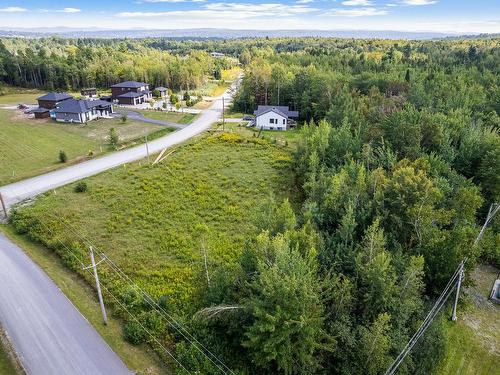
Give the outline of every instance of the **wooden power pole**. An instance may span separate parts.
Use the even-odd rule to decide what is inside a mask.
[[[103,259],[98,263],[96,265],[92,246],[90,246],[90,250],[89,252],[91,261],[91,265],[83,268],[85,270],[91,268],[93,269],[93,271],[96,283],[96,287],[102,315],[103,317],[104,324],[107,325],[108,319],[107,321],[107,316],[105,308],[103,301],[101,289],[97,270],[97,265],[105,259]]]
[[[1,193],[0,194],[0,201],[2,208],[2,209],[4,213],[5,219],[8,219],[8,215],[7,211],[6,206]]]

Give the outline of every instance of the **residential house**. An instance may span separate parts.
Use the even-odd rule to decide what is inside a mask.
[[[290,111],[288,106],[265,106],[259,105],[257,110],[253,112],[256,117],[255,124],[256,128],[260,128],[266,130],[286,130],[290,128],[295,126],[295,121],[294,119],[298,118],[299,114],[297,111]]]
[[[71,99],[73,99],[73,97],[67,93],[61,92],[51,92],[38,98],[37,99],[40,108],[44,108],[49,110],[57,107],[57,105],[64,101]]]
[[[85,123],[92,120],[105,117],[109,117],[113,112],[113,107],[111,103],[100,100],[78,100],[70,99],[59,104],[57,108],[52,111],[54,113],[56,121],[62,122],[81,123]]]
[[[158,91],[160,99],[161,98],[166,98],[168,94],[168,89],[165,87],[163,87],[159,86],[161,87],[156,87],[154,91]]]
[[[140,82],[132,81],[128,81],[120,83],[111,86],[112,94],[112,99],[120,104],[125,105],[136,105],[144,103],[152,99],[152,93],[149,89],[149,84]]]
[[[88,89],[83,89],[81,90],[81,94],[83,97],[94,98],[98,97],[97,93],[97,89],[95,88],[86,88]]]

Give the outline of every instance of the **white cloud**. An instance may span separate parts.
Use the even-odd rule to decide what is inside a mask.
[[[27,10],[27,9],[19,7],[7,7],[5,8],[0,8],[0,12],[7,13],[15,13],[26,12]]]
[[[405,5],[416,6],[429,5],[437,3],[437,0],[401,0],[400,3]]]
[[[40,9],[41,12],[48,13],[80,13],[81,11],[81,9],[77,8],[65,8],[61,9]]]
[[[364,8],[342,9],[332,9],[325,15],[334,16],[359,17],[365,17],[380,16],[388,14],[388,10],[374,8],[369,6],[368,8]]]
[[[300,15],[309,13],[319,10],[305,5],[290,5],[275,3],[254,4],[248,3],[211,3],[205,5],[200,9],[176,11],[152,12],[123,12],[116,14],[117,17],[126,18],[144,18],[167,17],[184,17],[203,18],[210,17],[217,18],[230,17],[236,19],[242,19],[256,17],[287,17]]]
[[[75,8],[65,8],[61,10],[60,11],[60,12],[65,13],[80,13],[81,11],[81,9]]]
[[[316,0],[297,0],[296,3],[297,4],[306,4],[314,2]]]
[[[342,2],[342,5],[351,6],[368,6],[372,5],[372,2],[369,0],[348,0]]]

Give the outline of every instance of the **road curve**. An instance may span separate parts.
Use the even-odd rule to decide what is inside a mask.
[[[147,154],[146,144],[115,152],[106,156],[94,159],[25,180],[0,187],[0,192],[4,200],[7,210],[14,204],[25,199],[30,198],[47,191],[124,164],[145,158]],[[222,99],[219,98],[191,124],[175,132],[153,141],[149,142],[149,152],[154,153],[183,142],[199,134],[207,129],[220,118],[222,111]],[[227,91],[224,95],[226,106],[231,99],[230,94]]]
[[[88,322],[42,270],[16,245],[0,234],[0,320],[20,360],[28,375],[111,375],[132,374],[118,357]]]

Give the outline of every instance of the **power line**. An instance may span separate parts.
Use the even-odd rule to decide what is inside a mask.
[[[80,238],[87,246],[92,247],[115,272],[118,276],[130,286],[142,294],[149,306],[161,315],[167,322],[175,330],[198,351],[202,354],[219,370],[225,374],[228,373],[234,374],[234,372],[221,360],[213,353],[196,339],[190,332],[161,306],[156,302],[141,288],[131,280],[129,276],[122,270],[101,250],[87,238],[82,236],[72,225],[51,214],[48,214],[71,230],[74,234]]]
[[[444,305],[452,291],[457,287],[457,293],[453,309],[452,320],[456,321],[456,306],[457,306],[461,282],[464,277],[464,269],[469,257],[465,257],[460,263],[452,277],[449,279],[448,283],[438,299],[418,329],[403,349],[402,351],[390,366],[385,373],[385,375],[393,375],[399,366],[415,345],[420,338],[425,332]],[[489,224],[500,209],[500,205],[495,203],[490,206],[486,219],[481,229],[472,246],[475,247],[483,236],[486,229]]]
[[[133,313],[124,306],[121,302],[105,285],[101,284],[105,291],[119,304],[141,327],[167,354],[173,359],[178,366],[189,374],[191,374],[182,363],[151,333],[139,320]],[[82,260],[76,255],[74,251],[69,248],[65,243],[61,241],[49,227],[41,221],[39,221],[57,240],[80,264],[83,270],[91,272],[91,268],[86,268]]]

